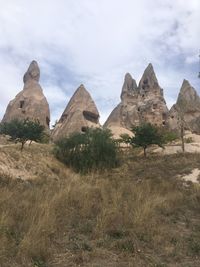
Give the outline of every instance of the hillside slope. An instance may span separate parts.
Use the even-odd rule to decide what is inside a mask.
[[[194,267],[200,266],[200,185],[181,180],[178,176],[188,174],[195,168],[200,168],[200,154],[179,154],[162,156],[158,155],[151,155],[146,159],[137,156],[132,153],[122,157],[122,167],[103,174],[93,174],[85,176],[75,174],[54,158],[51,152],[53,146],[33,144],[20,153],[18,145],[0,147],[0,267],[48,267],[93,266],[98,267],[105,266],[117,267],[134,266],[138,267],[149,266],[177,266]]]
[[[15,179],[30,180],[37,179],[39,178],[58,179],[60,176],[67,175],[68,171],[63,164],[56,160],[52,153],[53,147],[50,145],[42,144],[32,144],[31,146],[27,145],[22,153],[20,150],[20,144],[7,144],[0,146],[0,172],[7,176],[9,176]]]

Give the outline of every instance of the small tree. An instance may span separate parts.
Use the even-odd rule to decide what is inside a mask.
[[[23,150],[24,146],[24,145],[28,140],[37,142],[41,140],[44,132],[44,126],[40,124],[38,120],[32,121],[29,119],[21,120],[15,119],[9,122],[5,122],[0,124],[0,134],[2,134],[9,135],[11,140],[15,141],[16,143],[19,142],[21,143],[21,151]]]
[[[132,130],[135,135],[135,136],[130,139],[130,143],[133,147],[134,146],[142,147],[144,151],[144,157],[146,157],[146,150],[148,146],[155,144],[161,147],[163,147],[163,145],[164,141],[162,136],[159,132],[157,128],[149,123],[145,123],[147,124],[143,124],[140,126],[134,127]]]
[[[112,134],[109,130],[97,128],[95,129],[91,129],[87,129],[85,133],[75,133],[70,135],[70,136],[60,140],[56,144],[56,146],[54,151],[57,158],[62,161],[67,165],[71,167],[76,171],[84,173],[88,172],[92,170],[101,170],[111,168],[117,166],[117,146],[115,142],[112,138]]]

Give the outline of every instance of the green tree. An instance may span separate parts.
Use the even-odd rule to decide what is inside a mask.
[[[78,172],[86,173],[92,170],[101,170],[111,168],[117,166],[118,161],[117,158],[117,146],[113,139],[112,140],[112,135],[110,131],[106,129],[102,129],[98,128],[94,129],[90,128],[92,129],[87,129],[85,133],[76,133],[72,134],[68,137],[62,139],[56,142],[56,146],[54,150],[56,157],[67,165],[71,167]]]
[[[37,142],[41,141],[44,133],[44,126],[40,124],[41,123],[37,120],[33,121],[27,118],[27,119],[22,120],[14,119],[13,120],[9,122],[5,122],[0,124],[0,134],[2,134],[9,135],[11,140],[17,142],[15,143],[20,142],[21,144],[21,151],[23,150],[24,146],[24,145],[28,140]]]
[[[146,157],[146,150],[148,146],[155,144],[161,147],[163,147],[164,141],[163,137],[159,132],[158,128],[157,128],[149,123],[145,123],[140,126],[134,127],[132,130],[135,135],[135,136],[130,139],[130,143],[133,147],[134,146],[142,147],[144,151],[144,157]]]

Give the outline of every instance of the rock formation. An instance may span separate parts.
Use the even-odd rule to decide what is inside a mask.
[[[163,95],[163,91],[159,85],[153,68],[152,64],[149,64],[144,73],[139,83],[139,86],[137,86],[136,82],[129,73],[125,75],[124,83],[122,89],[121,98],[121,102],[111,113],[104,126],[111,129],[117,127],[121,127],[129,130],[134,126],[136,126],[144,122],[149,122],[155,125],[165,125],[166,123],[168,111]]]
[[[29,118],[35,120],[35,119],[39,120],[42,125],[47,129],[49,128],[50,116],[49,106],[47,101],[43,93],[43,91],[39,83],[40,74],[40,70],[36,61],[32,61],[28,69],[23,78],[24,83],[24,87],[22,91],[16,95],[16,96],[8,105],[4,116],[1,122],[8,122],[15,118],[22,119]]]
[[[178,97],[176,104],[171,107],[169,114],[168,123],[169,127],[173,130],[177,130],[181,128],[180,127],[181,123],[183,123],[185,128],[186,129],[196,133],[200,133],[200,98],[195,90],[190,84],[187,80],[184,80],[181,88]]]
[[[81,85],[75,92],[68,104],[57,124],[52,132],[52,136],[53,140],[57,140],[70,134],[70,133],[77,132],[85,132],[86,129],[90,127],[98,127],[100,126],[99,121],[99,113],[95,104],[90,95],[83,85]]]

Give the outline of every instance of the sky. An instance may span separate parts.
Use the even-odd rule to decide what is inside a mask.
[[[14,98],[17,93],[23,89],[23,76],[32,60],[36,60],[40,67],[41,74],[40,83],[50,106],[51,114],[51,125],[58,120],[71,97],[80,84],[84,84],[94,100],[100,113],[100,120],[102,124],[113,109],[120,101],[120,95],[124,77],[128,71],[138,83],[144,71],[150,61],[153,65],[160,85],[164,90],[164,95],[169,108],[175,103],[183,80],[187,79],[200,95],[200,80],[197,76],[199,71],[200,29],[200,0],[79,0],[36,0],[32,1],[22,0],[0,0],[0,120],[4,114],[9,101]]]

